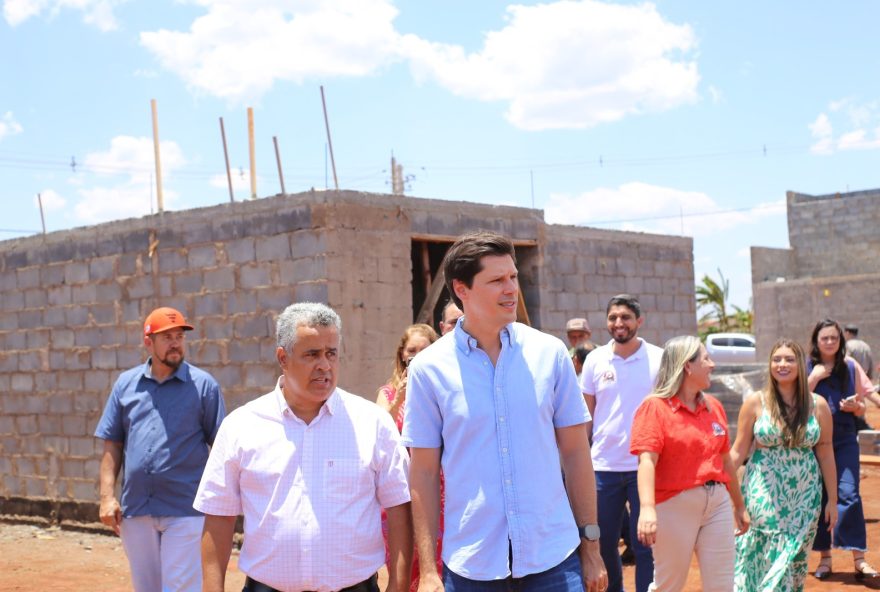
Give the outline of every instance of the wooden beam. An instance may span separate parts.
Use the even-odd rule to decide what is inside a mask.
[[[427,242],[420,242],[421,256],[421,260],[423,272],[424,287],[426,295],[429,293],[432,285],[432,274],[430,266],[430,256]]]
[[[526,308],[524,295],[521,288],[518,289],[517,314],[517,320],[522,323],[531,326],[529,316]]]
[[[437,273],[433,280],[430,290],[426,296],[425,300],[416,318],[416,322],[428,324],[433,326],[432,318],[433,312],[438,302],[441,293],[445,285],[445,275],[442,267]]]

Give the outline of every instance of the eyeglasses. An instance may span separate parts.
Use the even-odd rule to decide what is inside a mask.
[[[826,336],[818,338],[818,341],[826,343],[834,343],[839,342],[840,339],[839,336]]]

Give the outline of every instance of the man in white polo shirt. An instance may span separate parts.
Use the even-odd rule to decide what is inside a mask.
[[[620,294],[610,299],[606,311],[607,328],[612,340],[587,355],[580,379],[580,385],[593,420],[590,426],[592,437],[591,451],[596,480],[599,529],[603,534],[600,541],[600,550],[608,575],[608,592],[623,592],[622,567],[617,545],[628,500],[630,507],[630,544],[636,557],[636,592],[646,592],[653,578],[653,561],[651,549],[639,543],[636,536],[639,513],[639,502],[637,482],[637,458],[629,453],[633,414],[653,388],[663,349],[643,341],[637,334],[644,321],[638,299],[630,294]]]

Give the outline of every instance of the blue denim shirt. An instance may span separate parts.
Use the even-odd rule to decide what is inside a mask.
[[[225,407],[220,387],[210,374],[185,362],[162,384],[152,378],[149,361],[142,365],[124,372],[115,383],[95,432],[95,436],[101,439],[123,443],[123,483],[120,503],[124,517],[145,516],[186,516],[201,515],[191,506],[209,454],[209,448],[225,415]]]
[[[445,478],[445,525],[442,559],[454,573],[473,580],[493,580],[542,572],[561,563],[580,544],[575,522],[563,484],[555,429],[585,423],[590,419],[567,349],[559,339],[514,322],[501,331],[502,348],[496,366],[463,329],[461,319],[454,330],[418,354],[408,368],[408,389],[402,440],[405,446],[420,448],[442,448],[441,463]]]

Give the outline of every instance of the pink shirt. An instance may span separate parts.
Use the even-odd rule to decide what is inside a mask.
[[[292,414],[278,385],[275,390],[233,411],[220,426],[193,505],[204,514],[232,516],[244,513],[244,540],[238,566],[253,579],[282,590],[309,590],[327,592],[347,587],[367,579],[379,569],[385,558],[379,510],[410,502],[407,480],[408,454],[399,443],[399,434],[388,413],[375,404],[337,388],[309,425]]]

